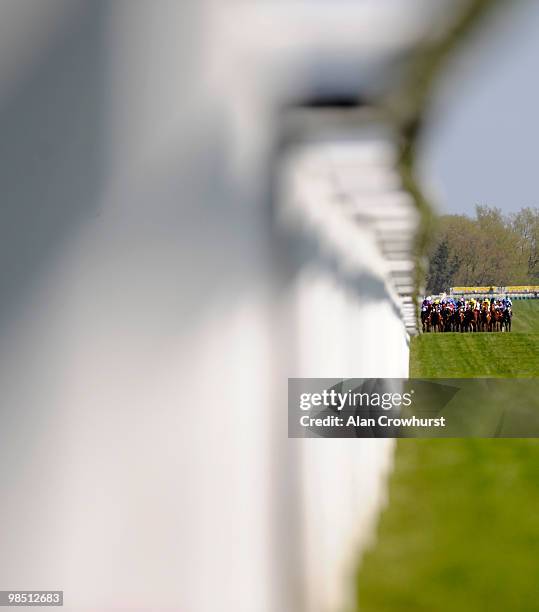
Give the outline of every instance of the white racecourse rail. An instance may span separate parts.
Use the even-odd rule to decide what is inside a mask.
[[[389,440],[287,440],[287,377],[402,377],[408,374],[408,331],[413,330],[410,246],[418,217],[398,181],[391,137],[379,130],[345,131],[331,113],[312,111],[313,124],[278,150],[282,104],[328,94],[337,97],[371,87],[374,65],[377,85],[392,82],[381,68],[429,29],[429,2],[223,2],[24,0],[2,3],[3,45],[16,44],[21,61],[0,65],[1,178],[3,183],[1,274],[6,292],[0,311],[2,549],[0,569],[4,589],[64,589],[66,610],[177,610],[183,612],[331,612],[352,605],[353,573],[383,504],[393,445]]]

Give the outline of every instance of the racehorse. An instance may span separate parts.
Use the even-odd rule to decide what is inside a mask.
[[[434,332],[441,331],[442,325],[442,319],[439,305],[435,305],[432,310],[430,317],[431,328]]]
[[[503,327],[505,330],[509,332],[511,331],[512,314],[511,308],[507,307],[503,312],[502,321],[501,325],[503,331]]]
[[[479,329],[479,317],[480,313],[479,309],[475,308],[474,308],[472,312],[472,327],[473,331],[478,331]]]
[[[491,331],[502,331],[502,323],[503,315],[500,309],[493,306],[491,306]]]
[[[463,310],[461,322],[461,331],[475,331],[475,327],[474,310],[469,306]]]
[[[432,306],[433,305],[429,304],[421,309],[421,317],[422,329],[423,333],[430,331],[431,321]]]
[[[491,313],[487,305],[482,306],[479,318],[479,325],[480,331],[491,331]]]
[[[463,332],[465,330],[465,326],[466,314],[463,306],[459,307],[455,314],[455,331],[459,331]]]
[[[454,318],[454,313],[452,308],[447,304],[443,306],[441,313],[442,321],[442,331],[447,332],[452,331]]]
[[[452,331],[457,332],[461,330],[462,321],[461,320],[459,309],[455,309],[452,314],[451,317],[450,331]]]

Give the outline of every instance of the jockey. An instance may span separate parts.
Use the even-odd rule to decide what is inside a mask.
[[[513,307],[512,306],[512,302],[509,296],[506,296],[504,299],[506,307],[509,308]]]

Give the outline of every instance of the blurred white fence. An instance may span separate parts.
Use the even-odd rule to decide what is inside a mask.
[[[121,1],[85,3],[23,0],[28,19],[47,2],[63,17],[21,69],[17,82],[3,82],[0,116],[5,141],[1,149],[4,210],[2,276],[5,295],[0,313],[0,387],[2,391],[1,589],[64,589],[66,610],[295,611],[339,611],[353,601],[353,573],[383,500],[393,444],[388,440],[287,440],[287,377],[403,377],[408,373],[408,332],[414,329],[411,245],[418,218],[395,172],[395,145],[390,134],[346,110],[283,110],[303,100],[348,96],[391,83],[393,60],[429,29],[429,2],[238,3]],[[299,131],[288,131],[289,117]]]

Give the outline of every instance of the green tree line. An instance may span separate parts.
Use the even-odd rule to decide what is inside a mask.
[[[520,285],[539,284],[539,208],[533,207],[522,208],[519,212],[507,215],[503,214],[500,209],[487,206],[476,206],[474,218],[464,215],[444,215],[439,218],[429,252],[429,269],[426,281],[427,293],[438,293],[452,286]]]

